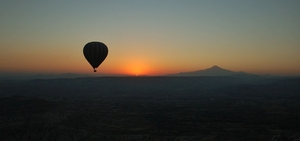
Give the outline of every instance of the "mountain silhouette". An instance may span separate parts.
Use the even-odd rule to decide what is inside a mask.
[[[235,72],[230,70],[224,69],[216,65],[215,65],[210,68],[204,69],[205,70],[200,70],[188,72],[182,72],[175,74],[171,74],[171,76],[227,76],[232,75],[245,74],[247,73],[241,72]]]

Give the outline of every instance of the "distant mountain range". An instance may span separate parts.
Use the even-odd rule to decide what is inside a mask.
[[[46,79],[63,78],[70,78],[83,77],[87,77],[90,75],[81,74],[71,73],[55,74],[44,74],[40,73],[42,74],[26,73],[3,73],[1,74],[0,75],[0,81],[1,79],[4,80],[6,79],[11,80],[9,79],[21,80],[38,79]]]
[[[215,65],[210,68],[209,68],[202,70],[193,71],[187,72],[182,72],[174,74],[168,74],[163,76],[169,76],[173,77],[180,76],[191,76],[189,77],[198,76],[232,76],[241,78],[245,79],[254,79],[259,78],[263,76],[265,78],[276,77],[272,75],[259,75],[243,72],[241,71],[237,72],[225,69],[222,68],[216,65]],[[19,73],[0,73],[0,80],[8,80],[15,79],[15,80],[19,79],[23,80],[34,79],[46,79],[65,78],[69,78],[88,77],[92,77],[111,76],[121,76],[119,77],[127,76],[131,76],[129,75],[119,75],[109,74],[111,75],[105,74],[79,74],[73,73],[53,74],[29,74],[23,73],[25,74]],[[147,77],[146,75],[143,77]]]
[[[175,74],[170,74],[167,76],[230,76],[234,75],[241,76],[246,76],[250,75],[252,76],[256,76],[256,75],[248,73],[242,72],[237,72],[225,69],[222,68],[216,65],[215,65],[210,68],[204,69],[205,70],[200,70],[188,72],[182,72]]]
[[[88,77],[97,77],[110,76],[114,76],[116,77],[121,76],[126,76],[126,75],[108,74],[83,74],[71,73],[53,74],[47,74],[39,73],[41,74],[29,73],[0,73],[0,80],[23,80],[40,79],[49,79],[66,78],[71,78]]]

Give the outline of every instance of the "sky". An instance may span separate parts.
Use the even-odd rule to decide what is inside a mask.
[[[241,71],[258,74],[289,75],[300,75],[300,0],[294,0],[159,0],[63,0],[42,1],[38,0],[0,0],[0,73],[12,72],[17,73],[76,73],[93,74],[93,69],[85,59],[83,55],[83,46],[87,43],[93,41],[100,41],[107,45],[109,52],[107,58],[97,69],[99,74],[161,75],[200,70],[208,68],[214,65],[234,71]]]

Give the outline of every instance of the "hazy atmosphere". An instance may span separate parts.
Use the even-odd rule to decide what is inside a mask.
[[[215,65],[234,71],[241,71],[258,74],[289,75],[300,75],[300,46],[300,15],[300,0],[294,0],[189,0],[185,1],[179,0],[153,0],[149,1],[127,0],[99,1],[82,1],[78,0],[66,1],[37,1],[33,0],[21,1],[1,0],[0,5],[1,30],[0,35],[0,73],[10,72],[19,73],[81,73],[85,74],[92,73],[92,69],[85,59],[82,52],[83,46],[89,41],[99,41],[105,43],[109,50],[108,56],[98,69],[98,74],[160,75],[199,70],[205,69]]]

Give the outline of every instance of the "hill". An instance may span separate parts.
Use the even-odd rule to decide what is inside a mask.
[[[187,72],[182,72],[175,74],[171,74],[168,76],[222,76],[239,75],[248,75],[248,73],[241,72],[237,72],[225,69],[222,68],[216,65],[215,65],[210,68],[209,68],[202,70],[193,71]]]

